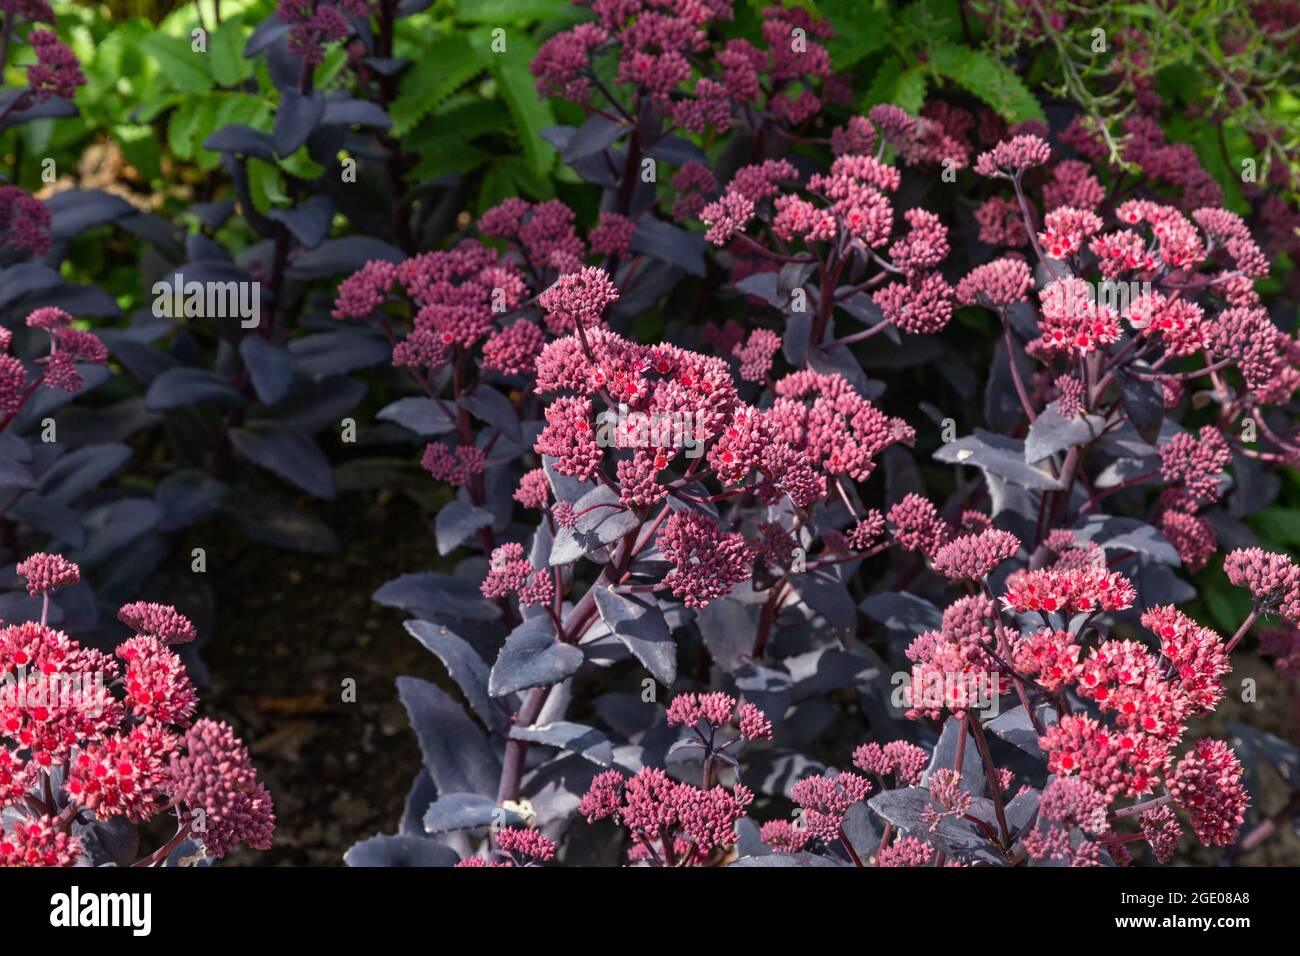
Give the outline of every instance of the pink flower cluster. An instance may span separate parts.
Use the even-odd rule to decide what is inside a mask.
[[[681,726],[713,732],[729,723],[736,723],[742,737],[749,740],[772,739],[772,724],[759,708],[748,702],[740,703],[738,709],[736,698],[721,692],[702,694],[679,694],[674,697],[667,711],[668,726]]]
[[[638,858],[651,860],[660,865],[674,866],[684,857],[687,863],[703,863],[715,849],[734,845],[738,838],[734,825],[746,815],[745,809],[753,800],[753,794],[740,784],[731,792],[720,786],[706,790],[673,780],[662,769],[646,768],[629,778],[616,769],[596,775],[578,810],[590,822],[607,818],[615,819],[629,830],[640,851]]]
[[[103,820],[119,816],[139,824],[175,807],[182,831],[203,845],[210,857],[222,857],[241,842],[260,849],[268,848],[275,823],[270,796],[257,780],[246,750],[228,726],[208,720],[192,722],[198,699],[180,658],[166,644],[194,638],[193,624],[170,606],[140,603],[123,607],[121,619],[137,626],[137,634],[118,646],[113,656],[82,646],[62,632],[38,623],[11,624],[0,630],[0,673],[5,691],[0,697],[0,806],[17,817],[0,837],[0,865],[75,865],[84,851],[69,829],[81,812]],[[33,594],[44,594],[79,581],[79,568],[56,555],[35,554],[19,565]],[[62,812],[50,800],[51,787],[59,780],[69,808]]]

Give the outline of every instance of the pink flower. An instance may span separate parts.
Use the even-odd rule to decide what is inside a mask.
[[[389,291],[397,280],[397,267],[392,263],[381,260],[373,260],[368,262],[358,271],[340,283],[332,315],[335,319],[356,318],[366,318],[384,303]]]
[[[623,257],[628,255],[636,224],[630,219],[617,213],[606,211],[599,213],[599,225],[590,231],[588,239],[593,252],[606,255]]]
[[[1300,625],[1300,570],[1287,555],[1264,551],[1258,548],[1234,549],[1224,560],[1224,571],[1232,585],[1247,588],[1266,609],[1276,607],[1281,615],[1292,624]]]
[[[1175,509],[1165,510],[1161,517],[1161,531],[1178,552],[1180,559],[1191,573],[1195,573],[1205,567],[1209,560],[1218,550],[1218,540],[1212,525],[1207,518]]]
[[[585,74],[591,51],[609,39],[607,30],[596,23],[582,23],[570,30],[558,33],[543,43],[530,65],[531,72],[537,79],[537,93],[543,97],[560,97],[575,102],[582,102],[591,95],[591,83]]]
[[[1105,200],[1105,189],[1097,178],[1093,176],[1087,163],[1077,160],[1063,160],[1055,165],[1052,171],[1052,181],[1043,187],[1044,206],[1049,210],[1067,206],[1094,211]]]
[[[54,32],[45,30],[32,30],[27,38],[37,57],[37,63],[28,67],[27,75],[29,85],[38,100],[46,100],[53,95],[69,100],[73,99],[78,87],[85,85],[86,79],[72,50],[60,41]]]
[[[1243,769],[1235,753],[1223,742],[1203,738],[1178,764],[1168,781],[1169,790],[1176,803],[1191,814],[1193,831],[1205,846],[1225,846],[1235,842],[1249,802],[1248,796],[1240,781]]]
[[[882,747],[874,742],[859,746],[853,753],[853,764],[866,772],[882,777],[893,774],[896,787],[909,787],[919,783],[923,772],[929,761],[929,757],[923,749],[905,741],[892,741]]]
[[[467,484],[474,476],[482,473],[485,466],[485,459],[483,451],[472,445],[458,445],[454,451],[447,445],[439,442],[433,442],[427,445],[421,459],[421,465],[437,480],[460,486]]]
[[[1043,337],[1036,341],[1048,352],[1060,351],[1072,355],[1085,355],[1118,341],[1122,331],[1117,317],[1111,309],[1097,303],[1092,287],[1085,281],[1076,277],[1069,277],[1052,282],[1041,292],[1042,316],[1038,325]]]
[[[498,830],[494,834],[498,847],[504,852],[540,861],[550,861],[555,858],[556,844],[536,830],[519,827],[509,827]]]
[[[483,367],[488,370],[501,372],[507,375],[527,374],[535,371],[535,363],[546,342],[545,333],[535,322],[522,317],[505,328],[490,335],[483,345]]]
[[[1009,178],[1020,175],[1027,169],[1047,163],[1051,157],[1051,149],[1046,141],[1035,135],[1021,135],[999,143],[993,149],[978,155],[974,170],[981,176]]]
[[[766,329],[753,329],[744,345],[736,345],[731,352],[741,360],[740,375],[745,380],[761,384],[770,371],[774,355],[780,349],[781,343],[776,333]]]
[[[540,468],[536,468],[524,473],[512,498],[526,508],[541,510],[545,508],[549,500],[550,494],[550,486],[544,470]]]
[[[1145,811],[1140,815],[1139,820],[1143,834],[1158,862],[1167,863],[1172,859],[1177,849],[1182,833],[1182,829],[1177,816],[1166,803]]]
[[[148,821],[163,808],[158,799],[167,782],[166,766],[176,747],[176,737],[160,726],[147,721],[122,734],[114,735],[81,750],[71,762],[66,790],[72,799],[103,819],[121,815],[136,823]]]
[[[16,820],[8,833],[0,833],[0,867],[71,867],[76,865],[84,855],[84,849],[79,839],[65,831],[56,817],[44,816],[36,818]]]
[[[738,709],[738,726],[741,734],[746,740],[773,739],[773,730],[771,722],[762,711],[752,704],[743,702]]]
[[[228,725],[203,718],[194,724],[182,738],[184,752],[174,757],[170,764],[170,792],[187,810],[182,819],[194,827],[194,835],[204,846],[210,857],[221,858],[240,843],[262,850],[269,849],[275,825],[271,796],[257,778],[246,748]]]
[[[1081,250],[1088,239],[1102,229],[1102,220],[1091,211],[1064,206],[1047,213],[1044,231],[1038,235],[1045,253],[1055,259],[1065,259]]]
[[[555,467],[559,474],[589,479],[597,472],[603,459],[603,452],[596,440],[591,421],[591,403],[587,398],[571,397],[560,397],[545,408],[546,426],[535,441],[534,450],[541,455],[548,455],[557,459]]]
[[[921,815],[931,831],[936,830],[943,819],[950,816],[960,817],[968,812],[972,801],[971,793],[961,787],[961,776],[959,772],[950,768],[941,768],[932,773],[929,780],[930,798],[941,806],[942,810],[935,810],[933,805],[927,807]]]
[[[855,116],[850,118],[846,124],[833,128],[831,134],[831,143],[833,155],[839,156],[846,153],[863,154],[870,153],[876,142],[876,131],[867,118],[862,116]]]
[[[44,307],[35,310],[28,315],[25,323],[32,328],[39,328],[49,331],[69,327],[73,321],[73,316],[63,310],[56,307]]]
[[[1057,777],[1044,789],[1040,803],[1040,816],[1044,819],[1064,824],[1068,828],[1077,827],[1090,834],[1101,835],[1108,829],[1107,816],[1108,802],[1103,795],[1088,783],[1076,777]]]
[[[979,228],[978,240],[989,245],[1019,248],[1029,244],[1029,234],[1026,229],[1021,211],[1015,200],[993,195],[976,208],[974,215]]]
[[[889,254],[894,264],[900,268],[910,277],[940,265],[949,254],[948,231],[936,215],[923,209],[915,208],[906,211],[903,216],[911,228],[907,235],[897,240],[890,246]]]
[[[852,805],[865,799],[872,789],[872,784],[864,777],[848,772],[835,775],[826,775],[807,777],[794,784],[790,793],[791,799],[803,809],[802,820],[809,835],[825,842],[838,841],[845,814]]]
[[[179,657],[155,638],[148,635],[140,635],[120,644],[115,653],[126,665],[123,681],[128,706],[134,715],[163,724],[183,726],[189,723],[197,706],[197,696]]]
[[[693,511],[675,511],[664,523],[658,533],[657,542],[663,557],[674,565],[662,582],[689,607],[701,608],[729,592],[734,585],[750,578],[752,559],[749,548],[741,534],[723,531],[717,521],[709,516]]]
[[[874,297],[885,318],[903,331],[912,334],[934,334],[946,327],[953,314],[953,289],[938,271],[921,276],[917,276],[905,282],[888,285],[877,292]]]
[[[1084,382],[1072,375],[1061,375],[1054,382],[1059,394],[1057,408],[1058,414],[1067,419],[1077,418],[1084,414],[1087,397],[1087,388]]]
[[[1020,613],[1028,611],[1059,612],[1117,611],[1131,607],[1137,595],[1130,581],[1118,572],[1107,572],[1104,568],[1092,567],[1063,570],[1018,571],[1008,579],[1002,602],[1004,608]]]
[[[481,591],[486,598],[493,599],[503,598],[520,590],[534,570],[524,555],[523,545],[515,542],[510,542],[493,549],[491,556],[488,575],[481,584]]]
[[[763,823],[760,829],[760,839],[776,853],[795,854],[803,851],[811,835],[803,828],[797,826],[786,820],[774,820]]]
[[[703,207],[700,213],[700,219],[708,228],[705,234],[706,240],[715,245],[726,245],[738,233],[743,232],[750,219],[754,216],[754,202],[735,191],[729,190],[718,200]]]
[[[888,516],[889,523],[894,527],[894,537],[900,547],[910,551],[918,551],[927,555],[932,555],[953,537],[953,529],[938,513],[933,503],[917,494],[909,494],[891,507]]]
[[[50,212],[43,202],[16,186],[0,186],[0,241],[0,245],[30,252],[33,256],[41,257],[48,253],[52,241],[50,235],[52,220]]]
[[[192,642],[197,636],[196,629],[190,620],[170,605],[148,602],[135,602],[119,608],[118,619],[141,635],[151,635],[164,644],[178,644]]]
[[[59,555],[44,553],[35,553],[16,566],[17,573],[27,579],[27,587],[29,595],[34,596],[50,594],[59,589],[77,584],[80,580],[80,569],[76,564]]]
[[[933,855],[934,849],[931,845],[913,836],[901,836],[891,844],[880,849],[877,858],[877,865],[881,867],[921,867],[927,864]]]
[[[1071,632],[1046,628],[1015,640],[1011,662],[1018,672],[1033,679],[1048,690],[1054,690],[1074,683],[1082,672],[1083,666],[1079,659],[1082,649],[1075,641]]]
[[[960,537],[939,549],[933,558],[936,569],[952,580],[982,580],[1000,564],[1013,556],[1019,551],[1021,543],[1016,536],[1008,532],[992,529],[979,534]]]
[[[1171,484],[1182,484],[1185,493],[1194,505],[1213,503],[1220,497],[1220,475],[1231,460],[1230,448],[1218,429],[1212,426],[1203,426],[1198,437],[1186,432],[1175,434],[1160,450],[1162,479]]]
[[[548,328],[557,334],[572,330],[575,324],[588,328],[599,323],[604,310],[619,298],[618,290],[603,269],[587,267],[579,271],[563,275],[549,288],[539,296],[538,303],[545,310]]]
[[[957,300],[963,305],[981,304],[1000,310],[1015,303],[1024,302],[1034,283],[1028,266],[1023,260],[1012,258],[1002,258],[977,267],[965,276],[958,285],[956,291]]]

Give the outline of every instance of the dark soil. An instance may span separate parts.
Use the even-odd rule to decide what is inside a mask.
[[[403,630],[404,613],[377,605],[369,599],[377,587],[400,574],[431,568],[437,559],[430,532],[414,504],[405,498],[352,494],[315,513],[332,526],[344,544],[336,554],[298,555],[253,542],[231,530],[223,537],[225,560],[209,559],[217,613],[213,635],[204,653],[214,684],[203,693],[205,713],[231,722],[243,736],[277,807],[276,845],[266,854],[241,849],[223,861],[228,865],[339,865],[348,846],[379,831],[395,832],[408,788],[421,763],[418,748],[395,690],[394,679],[403,673],[444,682],[443,667]],[[343,703],[343,681],[356,680],[355,703]]]

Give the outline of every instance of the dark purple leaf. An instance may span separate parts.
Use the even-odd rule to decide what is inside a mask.
[[[355,844],[344,853],[344,863],[350,867],[385,867],[436,868],[452,867],[459,859],[456,853],[448,847],[427,838],[413,835],[386,835],[380,834]]]
[[[489,729],[496,733],[505,734],[508,729],[508,719],[502,703],[488,695],[489,667],[469,643],[442,625],[422,620],[408,620],[404,625],[407,631],[442,662],[449,675],[461,690],[470,706]]]
[[[658,682],[671,688],[676,681],[677,667],[677,651],[666,620],[653,595],[635,594],[623,594],[604,586],[596,585],[591,591],[601,618],[614,634]]]
[[[329,461],[310,437],[294,429],[272,426],[230,429],[229,442],[246,458],[311,494],[324,499],[332,499],[335,495]]]
[[[240,355],[249,371],[251,379],[259,400],[265,405],[274,405],[287,394],[293,381],[296,365],[294,355],[281,346],[273,344],[255,333],[243,336],[239,348]]]
[[[509,634],[490,673],[489,692],[495,698],[528,688],[555,684],[576,673],[583,663],[584,655],[579,648],[558,642],[551,620],[543,616],[524,621]]]
[[[483,731],[465,713],[461,706],[446,693],[431,683],[413,677],[400,677],[396,680],[399,697],[407,711],[409,721],[416,734],[426,766],[440,793],[471,792],[495,796],[501,766]]]
[[[288,157],[305,143],[320,121],[324,111],[325,103],[324,95],[318,89],[305,94],[291,87],[281,90],[279,107],[276,114],[272,136],[276,153],[281,157]]]

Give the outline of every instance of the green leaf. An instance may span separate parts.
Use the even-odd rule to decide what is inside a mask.
[[[425,137],[416,151],[420,161],[404,176],[406,180],[413,183],[426,182],[448,173],[464,174],[492,160],[492,154],[465,141],[459,136],[450,135],[438,137]]]
[[[478,198],[478,212],[481,213],[495,206],[505,199],[516,194],[515,182],[505,158],[494,160],[487,168],[483,177]]]
[[[536,173],[526,161],[517,156],[506,157],[509,166],[509,170],[520,190],[535,201],[546,201],[555,198],[556,194],[553,183],[548,176]]]
[[[283,188],[283,183],[278,168],[255,158],[249,158],[248,168],[251,198],[256,209],[264,215],[277,205],[286,204],[290,201]]]
[[[1038,101],[1015,73],[998,60],[985,52],[943,42],[932,49],[930,63],[936,72],[965,89],[993,108],[1008,124],[1031,120],[1045,121],[1045,116]]]
[[[892,101],[895,89],[903,72],[902,65],[895,60],[891,59],[879,65],[873,76],[872,81],[859,107],[859,111],[865,114],[872,106]]]
[[[435,39],[428,48],[415,56],[415,65],[403,73],[398,96],[389,108],[389,114],[393,122],[391,131],[394,136],[401,137],[411,130],[422,118],[463,85],[484,69],[485,63],[480,49],[468,41],[464,32],[456,35]]]
[[[888,39],[881,11],[873,9],[866,0],[819,0],[817,8],[834,26],[835,36],[824,44],[831,55],[833,64],[837,70],[844,70],[858,63],[867,56],[884,47]]]
[[[213,87],[213,79],[208,70],[208,54],[194,52],[188,40],[158,32],[146,35],[139,45],[158,63],[160,80],[173,88],[186,92],[205,92]]]
[[[205,137],[202,133],[204,129],[211,130],[216,110],[216,98],[195,95],[186,97],[169,117],[167,131],[168,146],[175,155],[184,160],[191,160],[195,158],[196,149]]]
[[[303,180],[316,180],[325,173],[324,167],[313,161],[308,154],[308,147],[304,145],[288,157],[279,159],[278,163],[279,167],[291,175]]]
[[[1300,512],[1281,507],[1265,507],[1256,512],[1250,522],[1255,531],[1268,541],[1278,545],[1293,546],[1300,545]]]
[[[236,86],[253,74],[254,64],[243,57],[243,48],[245,44],[245,37],[241,22],[235,19],[223,22],[211,35],[208,42],[208,52],[210,69],[218,84],[229,87]]]
[[[459,21],[470,23],[503,23],[542,20],[558,20],[571,21],[579,18],[581,11],[576,11],[569,0],[460,0],[456,16]]]
[[[925,100],[927,89],[926,75],[920,68],[914,67],[903,72],[895,84],[893,95],[890,101],[910,114],[916,115],[920,112]]]
[[[511,47],[509,55],[492,56],[492,71],[504,100],[514,118],[521,146],[533,170],[539,174],[546,174],[554,164],[555,152],[541,136],[543,130],[556,124],[550,105],[537,96],[535,80],[528,66],[536,54],[536,45],[528,37],[515,37],[510,39]]]

